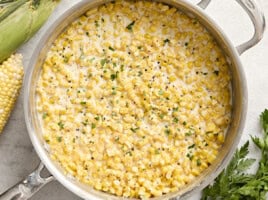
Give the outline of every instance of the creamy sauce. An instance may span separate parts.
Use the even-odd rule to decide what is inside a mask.
[[[229,126],[231,109],[230,98],[230,78],[227,61],[214,40],[202,25],[174,8],[158,3],[139,1],[117,1],[90,11],[75,21],[55,41],[47,55],[37,87],[38,110],[44,136],[52,158],[61,165],[65,173],[96,189],[120,196],[146,198],[176,191],[193,180],[214,161],[224,141],[224,134]]]

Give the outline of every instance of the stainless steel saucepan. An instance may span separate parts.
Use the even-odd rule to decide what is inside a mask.
[[[185,0],[156,0],[175,7],[192,17],[197,19],[203,24],[216,40],[219,45],[225,54],[230,65],[230,70],[232,78],[232,120],[226,136],[226,140],[223,145],[214,163],[192,182],[177,192],[167,194],[160,197],[153,198],[158,200],[187,198],[193,191],[200,190],[212,182],[215,177],[224,169],[230,160],[239,142],[244,125],[247,108],[247,89],[245,77],[239,56],[244,52],[259,42],[262,38],[265,27],[265,20],[263,14],[258,5],[254,0],[236,0],[248,14],[252,21],[255,29],[254,36],[248,41],[235,48],[230,41],[219,27],[204,11],[210,2],[210,0],[203,0],[196,5],[190,3]],[[35,94],[36,85],[43,62],[52,43],[63,30],[73,21],[88,10],[110,1],[111,0],[85,0],[78,3],[60,16],[50,27],[39,42],[32,56],[25,79],[24,92],[24,105],[25,119],[29,135],[33,145],[41,160],[42,164],[31,174],[24,180],[5,192],[0,196],[0,200],[25,200],[29,198],[43,186],[51,181],[56,179],[68,189],[82,198],[94,200],[99,199],[114,199],[118,200],[123,199],[100,191],[95,190],[65,175],[58,164],[52,161],[45,147],[45,141],[43,140],[37,116]],[[45,166],[52,175],[48,177],[44,178],[39,175]]]

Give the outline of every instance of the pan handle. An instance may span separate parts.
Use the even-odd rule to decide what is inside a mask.
[[[46,178],[42,178],[41,176],[41,172],[44,168],[44,164],[40,163],[36,170],[30,174],[27,178],[9,189],[2,194],[0,196],[0,200],[26,200],[28,199],[35,193],[45,185],[55,179],[53,176],[50,176]]]
[[[255,31],[253,37],[248,41],[236,47],[239,54],[240,55],[246,51],[247,50],[256,45],[263,37],[263,36],[265,29],[266,24],[264,15],[260,7],[260,5],[258,5],[256,1],[252,0],[236,0],[248,14],[254,26]]]
[[[254,26],[254,34],[252,38],[248,41],[236,47],[237,51],[238,51],[239,55],[243,54],[244,52],[257,44],[263,37],[266,25],[265,18],[262,10],[259,4],[254,0],[236,0],[248,14]],[[197,5],[202,8],[205,9],[209,4],[211,0],[201,0]]]
[[[207,7],[211,1],[212,0],[201,0],[197,5],[202,8],[204,9],[208,8]]]

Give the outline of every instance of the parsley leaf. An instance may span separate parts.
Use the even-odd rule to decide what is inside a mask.
[[[62,137],[60,135],[58,138],[57,136],[57,141],[60,142],[62,141]]]
[[[112,81],[116,79],[116,74],[111,74],[111,76],[110,76]]]
[[[264,135],[263,138],[253,137],[251,136],[253,143],[258,147],[261,152],[261,157],[258,168],[255,174],[250,174],[246,172],[252,165],[256,161],[253,159],[247,158],[248,153],[249,141],[244,144],[240,149],[236,151],[234,156],[227,168],[216,178],[213,184],[205,188],[202,195],[202,200],[212,200],[216,199],[223,200],[237,200],[241,199],[250,200],[266,200],[266,194],[268,191],[268,111],[266,108],[260,117],[260,120]]]
[[[118,72],[119,74],[118,70],[115,74],[111,74],[110,77],[113,82],[118,76]]]
[[[109,47],[108,46],[109,50],[114,51],[116,50],[110,46]]]
[[[96,124],[94,123],[91,124],[91,129],[95,129],[96,128]]]
[[[44,112],[42,116],[42,119],[46,119],[48,115],[48,113]]]
[[[102,59],[100,62],[100,63],[102,67],[108,62],[107,59]]]
[[[85,101],[81,101],[80,104],[82,105],[86,105],[86,102]]]
[[[130,130],[134,133],[136,133],[137,130],[139,130],[139,127],[135,127],[137,128],[130,128]]]
[[[64,129],[64,125],[62,121],[60,121],[60,123],[59,121],[57,125],[59,126],[60,130]]]
[[[217,70],[216,69],[213,73],[217,76],[219,75],[219,71]]]
[[[174,123],[178,123],[179,119],[175,117],[174,116],[173,121]]]
[[[266,108],[265,110],[261,115],[261,124],[265,134],[268,135],[268,111]]]
[[[169,39],[165,39],[164,42],[164,44],[169,43],[171,41]]]
[[[132,31],[132,29],[135,23],[135,21],[132,21],[126,28],[130,31]]]

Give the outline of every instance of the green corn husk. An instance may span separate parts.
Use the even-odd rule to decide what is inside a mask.
[[[4,0],[6,1],[2,0],[2,1],[0,0],[0,5],[2,5],[2,7],[0,9],[0,23],[3,20],[9,15],[13,12],[20,6],[26,2],[28,0],[18,0],[14,1],[16,0],[10,1],[12,0]]]
[[[0,64],[12,54],[19,46],[25,42],[34,35],[44,23],[57,5],[59,1],[51,0],[0,0]]]

